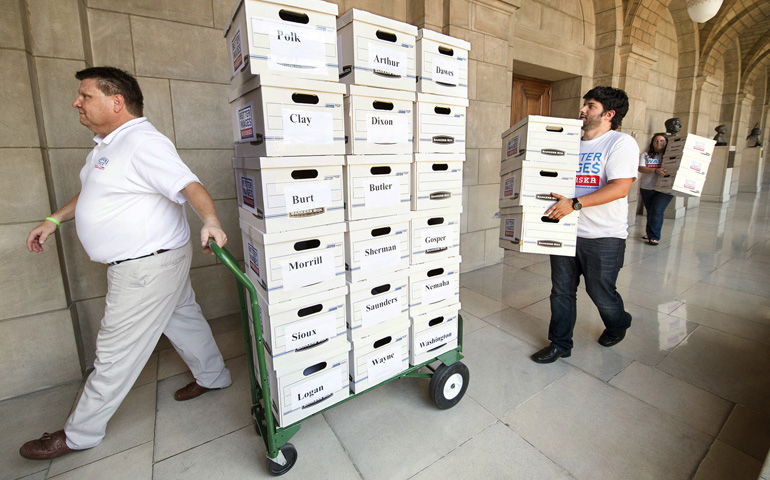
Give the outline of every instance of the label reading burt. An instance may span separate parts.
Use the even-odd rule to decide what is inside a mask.
[[[331,182],[327,181],[316,181],[284,186],[283,190],[286,212],[290,217],[303,216],[307,216],[311,214],[323,213],[332,205]]]

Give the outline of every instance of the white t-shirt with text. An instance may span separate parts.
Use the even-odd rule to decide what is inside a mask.
[[[639,148],[636,142],[630,135],[611,130],[599,137],[589,141],[581,141],[579,169],[577,175],[575,196],[579,197],[591,193],[605,186],[610,180],[637,177],[637,164],[639,156]],[[615,237],[625,239],[628,235],[628,203],[627,196],[605,204],[583,208],[580,213],[577,230],[578,237],[589,238]]]
[[[650,155],[646,152],[643,152],[640,157],[639,166],[657,169],[661,167],[661,155]],[[656,173],[639,173],[639,180],[640,188],[647,190],[654,190],[655,188],[658,176]]]

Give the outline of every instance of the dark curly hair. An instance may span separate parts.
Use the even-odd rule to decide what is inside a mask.
[[[598,86],[588,91],[583,97],[584,100],[594,100],[601,103],[605,112],[614,110],[615,114],[611,121],[611,129],[616,130],[620,127],[622,120],[628,112],[629,106],[628,96],[623,90],[606,86]]]
[[[104,66],[106,67],[92,67],[76,72],[75,76],[78,80],[91,79],[96,79],[99,90],[106,95],[113,95],[120,94],[124,99],[128,112],[137,117],[143,116],[143,94],[136,79],[130,74],[124,71],[114,67]]]

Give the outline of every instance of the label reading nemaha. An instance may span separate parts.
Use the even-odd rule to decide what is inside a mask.
[[[454,278],[447,276],[442,276],[437,278],[428,280],[423,286],[421,301],[422,305],[437,303],[452,297],[455,293]]]

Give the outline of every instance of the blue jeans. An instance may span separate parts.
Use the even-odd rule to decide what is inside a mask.
[[[626,239],[614,238],[601,238],[591,239],[578,237],[575,257],[550,255],[552,289],[550,297],[551,317],[548,337],[552,344],[565,351],[571,350],[573,343],[572,339],[576,318],[577,291],[581,274],[584,278],[587,292],[598,309],[607,330],[618,334],[630,327],[632,317],[624,308],[623,300],[616,290],[616,282],[620,269],[623,265]]]
[[[664,214],[667,207],[673,198],[673,196],[668,194],[663,193],[652,190],[640,189],[641,197],[647,213],[646,234],[649,240],[660,240],[661,233],[661,229],[664,219]]]

